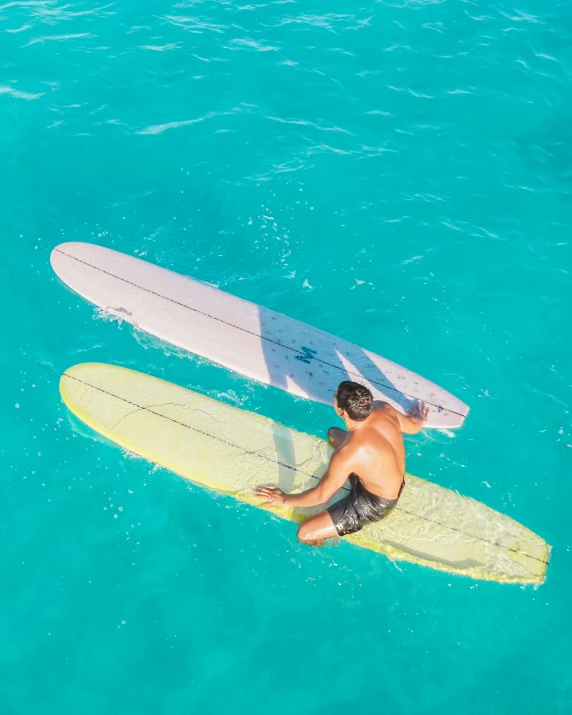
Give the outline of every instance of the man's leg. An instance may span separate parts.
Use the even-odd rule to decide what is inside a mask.
[[[325,511],[307,519],[299,525],[298,532],[298,540],[310,546],[320,546],[329,538],[337,536],[337,531],[328,512]]]
[[[332,446],[336,449],[343,444],[349,433],[347,431],[337,427],[329,427],[327,434],[328,440]]]

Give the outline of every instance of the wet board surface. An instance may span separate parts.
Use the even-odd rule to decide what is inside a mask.
[[[427,427],[455,428],[461,426],[469,408],[464,403],[445,390],[405,368],[360,347],[289,317],[265,308],[193,279],[119,252],[92,244],[79,243],[62,243],[51,252],[51,263],[56,275],[73,290],[102,309],[165,341],[206,358],[253,379],[286,390],[292,394],[332,405],[335,389],[342,380],[353,380],[369,386],[376,400],[387,401],[404,413],[415,400],[422,399],[430,408]]]
[[[86,363],[69,368],[61,378],[60,389],[64,401],[71,411],[92,428],[124,448],[197,484],[259,507],[261,500],[253,497],[252,490],[260,484],[274,484],[287,492],[302,491],[315,485],[326,469],[332,450],[324,440],[293,430],[260,415],[242,410],[173,384],[129,369],[97,363]],[[551,548],[544,540],[517,522],[471,499],[427,481],[406,474],[406,484],[396,509],[385,519],[343,539],[383,554],[392,559],[409,561],[443,571],[494,581],[538,584],[544,581]],[[261,506],[283,518],[298,521],[324,508],[301,509]],[[347,485],[328,502],[335,502],[347,494]]]

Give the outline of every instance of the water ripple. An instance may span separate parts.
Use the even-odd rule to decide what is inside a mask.
[[[252,39],[246,38],[231,39],[231,47],[228,48],[232,50],[241,49],[253,49],[260,52],[277,51],[280,49],[278,46],[268,45]]]
[[[180,49],[183,44],[179,42],[174,43],[170,43],[163,45],[141,45],[140,49],[158,52],[167,51],[176,49]]]
[[[28,47],[37,44],[41,44],[45,42],[62,41],[67,41],[77,39],[93,39],[98,37],[94,33],[81,33],[60,35],[46,36],[35,38],[26,43],[23,47]]]
[[[185,127],[200,123],[217,116],[218,112],[209,112],[203,116],[193,119],[178,121],[174,121],[156,125],[152,125],[138,131],[135,133],[142,135],[157,135],[169,130]]]
[[[226,26],[220,24],[212,23],[197,17],[167,15],[163,18],[168,22],[191,32],[200,33],[206,31],[222,34],[228,29]]]
[[[288,119],[272,116],[265,117],[270,120],[285,124],[304,126],[309,126],[321,131],[330,132],[338,132],[353,136],[353,133],[345,129],[338,127],[327,127],[321,126],[314,122],[305,120],[293,119]]]
[[[0,94],[7,94],[17,99],[21,99],[29,101],[38,99],[46,93],[30,93],[19,90],[12,87],[0,85]]]

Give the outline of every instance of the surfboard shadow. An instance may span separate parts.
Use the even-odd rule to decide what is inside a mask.
[[[335,339],[331,344],[326,336],[322,340],[322,333],[308,328],[300,323],[300,334],[293,338],[280,323],[280,317],[270,310],[260,307],[259,313],[261,345],[271,384],[292,393],[320,402],[333,405],[334,392],[341,381],[350,380],[365,384],[370,383],[385,398],[406,412],[417,401],[407,395],[377,366],[362,347],[352,345],[352,351],[344,353],[344,348],[336,344]]]

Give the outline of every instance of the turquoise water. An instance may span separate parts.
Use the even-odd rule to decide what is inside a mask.
[[[572,713],[571,635],[570,462],[572,456],[570,351],[572,148],[571,122],[572,12],[567,6],[533,0],[468,2],[310,3],[179,2],[81,3],[34,0],[0,6],[0,213],[3,350],[1,478],[0,713],[35,714],[329,713],[336,711],[402,713]],[[97,313],[53,278],[49,250],[64,240],[92,241],[152,260],[355,341],[440,383],[472,407],[465,426],[453,435],[430,431],[407,440],[409,471],[474,497],[526,524],[554,546],[546,584],[538,589],[472,581],[389,560],[346,544],[314,551],[296,544],[293,526],[252,508],[202,490],[123,452],[72,420],[58,397],[58,376],[71,364],[88,360],[109,361],[151,373],[320,436],[333,421],[331,410],[259,385],[196,358],[185,356]]]

